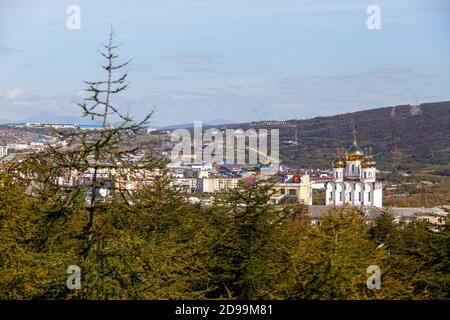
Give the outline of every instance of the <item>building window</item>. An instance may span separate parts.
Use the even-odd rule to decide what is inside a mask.
[[[294,189],[289,189],[289,194],[292,195],[296,195],[296,190]]]
[[[362,195],[360,191],[358,194],[358,201],[361,201],[361,197]]]
[[[282,195],[283,194],[284,196],[285,192],[285,189],[280,189]]]
[[[352,201],[352,194],[350,191],[349,196],[349,201]]]
[[[339,198],[341,202],[343,199],[342,194],[343,196],[342,192],[342,190],[339,194]]]
[[[367,172],[364,172],[364,178],[367,179]]]
[[[371,199],[371,194],[369,191],[368,196],[368,200],[370,203]]]

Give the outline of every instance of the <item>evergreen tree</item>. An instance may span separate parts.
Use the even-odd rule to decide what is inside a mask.
[[[370,233],[371,237],[377,244],[382,245],[388,245],[392,244],[392,246],[397,234],[397,226],[394,222],[394,217],[389,209],[384,209],[381,214],[375,220],[375,225],[371,228]]]
[[[375,244],[370,241],[368,235],[369,230],[358,210],[349,207],[345,207],[337,211],[332,209],[318,226],[311,226],[298,236],[297,243],[291,248],[290,261],[290,267],[286,274],[284,281],[280,283],[278,290],[281,297],[289,299],[363,299],[376,297],[377,292],[368,290],[366,283],[368,277],[367,268],[372,265],[380,265],[384,255],[384,251],[377,251]]]
[[[208,213],[206,246],[208,257],[208,272],[210,276],[210,291],[206,296],[210,298],[252,299],[271,298],[272,294],[269,289],[288,258],[280,250],[284,226],[292,221],[297,208],[293,206],[288,206],[281,209],[276,208],[270,204],[270,195],[273,188],[271,183],[264,181],[247,184],[242,184],[241,188],[224,194],[218,198],[214,206]]]
[[[129,214],[134,206],[151,208],[156,198],[147,199],[137,196],[137,189],[150,189],[164,185],[167,191],[169,185],[159,182],[167,180],[166,172],[161,173],[154,170],[162,166],[162,160],[155,158],[148,153],[139,155],[137,145],[128,146],[128,141],[136,141],[136,137],[148,122],[150,115],[146,116],[143,121],[136,122],[129,115],[121,113],[119,107],[113,104],[113,96],[127,89],[126,73],[114,78],[114,73],[129,63],[116,63],[117,56],[113,51],[118,48],[113,43],[113,33],[111,32],[108,44],[103,46],[107,51],[100,54],[107,60],[103,68],[106,72],[106,81],[88,82],[86,91],[92,95],[80,105],[84,115],[102,121],[103,129],[99,131],[59,131],[60,138],[65,144],[50,146],[41,152],[30,156],[23,162],[14,164],[11,177],[34,202],[33,208],[28,214],[29,222],[36,232],[29,232],[30,242],[23,250],[27,261],[40,262],[45,273],[34,273],[27,269],[20,271],[26,273],[27,286],[41,289],[30,293],[30,297],[47,298],[80,298],[99,299],[122,298],[146,298],[159,278],[150,262],[155,251],[154,243],[145,239],[145,234],[137,232],[135,228],[136,217]],[[69,265],[80,266],[82,273],[82,289],[70,290],[65,286],[66,270]],[[78,185],[66,184],[74,177],[78,177],[90,173],[90,179]],[[179,202],[175,197],[165,200],[165,206],[158,206],[169,210],[173,209],[172,201]],[[14,218],[15,212],[9,211],[3,223],[8,226]],[[109,125],[114,117],[123,123],[116,127]],[[131,161],[131,156],[141,156],[139,162]],[[146,180],[150,183],[142,185]]]

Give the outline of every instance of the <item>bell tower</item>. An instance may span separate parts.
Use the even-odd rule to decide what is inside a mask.
[[[357,133],[356,129],[353,129],[352,134],[352,146],[347,150],[345,154],[346,166],[345,175],[350,179],[359,179],[361,174],[361,161],[364,157],[364,153],[358,145],[357,140]]]

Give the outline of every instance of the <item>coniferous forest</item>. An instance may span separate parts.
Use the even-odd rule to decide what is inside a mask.
[[[155,184],[133,195],[133,205],[119,197],[98,204],[91,213],[84,205],[78,190],[58,194],[50,184],[42,194],[29,195],[29,187],[10,175],[2,174],[0,190],[0,247],[0,294],[3,299],[448,299],[450,295],[449,228],[432,229],[425,222],[416,222],[404,226],[393,223],[393,217],[387,212],[380,216],[373,226],[366,224],[356,209],[348,207],[329,214],[319,226],[309,225],[307,206],[286,207],[281,211],[268,205],[267,186],[255,185],[244,186],[242,191],[222,195],[213,206],[205,208],[187,203],[175,192],[164,187],[164,177],[158,177]],[[66,270],[71,264],[81,268],[81,290],[69,290],[66,285],[68,276]],[[371,290],[366,287],[367,268],[372,265],[380,266],[381,273],[381,288]]]

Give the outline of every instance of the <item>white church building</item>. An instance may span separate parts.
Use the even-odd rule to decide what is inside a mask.
[[[357,143],[356,132],[354,129],[353,134],[353,142],[351,147],[346,151],[344,156],[340,156],[332,162],[333,174],[333,181],[326,184],[326,205],[330,205],[339,206],[347,203],[356,206],[369,206],[382,207],[382,184],[376,181],[376,165],[371,153],[365,154],[359,147]]]

